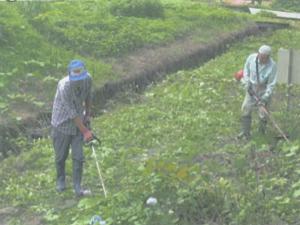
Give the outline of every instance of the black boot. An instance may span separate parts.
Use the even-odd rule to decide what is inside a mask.
[[[76,194],[78,195],[80,193],[81,189],[81,182],[82,174],[83,162],[77,160],[73,160],[73,185],[75,193]]]
[[[265,135],[266,132],[267,120],[263,119],[260,119],[259,125],[258,129],[259,133]]]
[[[241,121],[241,132],[238,136],[237,138],[239,139],[243,139],[250,140],[250,136],[251,124],[252,120],[251,116],[242,116]]]
[[[56,183],[56,190],[59,192],[61,192],[65,190],[65,163],[63,162],[59,162],[61,163],[56,163],[56,170],[57,174]]]

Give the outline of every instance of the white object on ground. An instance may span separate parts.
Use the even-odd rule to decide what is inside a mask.
[[[85,190],[83,190],[82,193],[84,195],[91,195],[91,193],[92,195],[91,190],[87,189]]]
[[[156,205],[157,203],[157,199],[154,197],[149,197],[146,202],[147,205]]]

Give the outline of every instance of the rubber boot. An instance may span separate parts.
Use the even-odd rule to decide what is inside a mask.
[[[239,134],[237,138],[240,139],[244,139],[249,140],[250,138],[250,132],[252,119],[251,116],[242,116],[241,121],[241,133]]]
[[[73,183],[74,191],[77,196],[80,196],[81,194],[81,182],[83,166],[83,162],[77,160],[73,160]]]
[[[56,163],[56,170],[57,174],[56,185],[56,190],[59,192],[61,192],[65,190],[65,163],[63,162],[59,162],[61,163]]]
[[[263,119],[260,119],[259,125],[258,129],[259,133],[265,135],[266,132],[267,120]]]

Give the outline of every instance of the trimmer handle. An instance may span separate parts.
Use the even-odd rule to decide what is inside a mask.
[[[265,106],[265,104],[260,104],[265,102],[261,101],[261,99],[257,96],[253,90],[251,84],[250,87],[249,86],[248,91],[249,95],[255,99],[257,105],[261,106]]]
[[[84,143],[87,145],[92,145],[97,143],[97,144],[101,145],[101,141],[98,137],[93,134],[93,135],[92,139]]]
[[[96,140],[101,146],[101,140],[96,136],[95,135],[93,132],[93,139],[91,140]]]

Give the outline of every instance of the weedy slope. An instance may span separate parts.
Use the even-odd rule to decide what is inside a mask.
[[[276,130],[269,127],[267,137],[261,137],[257,134],[255,122],[253,128],[253,139],[250,143],[237,142],[234,138],[239,129],[240,106],[242,102],[244,91],[233,78],[233,73],[242,67],[247,55],[255,51],[263,43],[271,44],[275,55],[279,47],[300,48],[300,32],[296,30],[283,30],[257,38],[250,38],[231,47],[227,53],[212,60],[199,69],[188,71],[181,71],[168,77],[165,81],[154,87],[150,87],[144,94],[132,100],[132,104],[116,106],[113,110],[93,120],[94,131],[102,140],[102,145],[97,147],[98,155],[109,197],[104,199],[94,160],[89,149],[85,148],[86,154],[84,185],[91,188],[93,195],[87,198],[75,199],[70,186],[64,194],[57,194],[54,187],[55,177],[53,151],[49,140],[38,141],[31,150],[16,157],[12,157],[2,162],[0,173],[1,178],[0,185],[1,219],[8,224],[30,224],[35,219],[36,224],[49,224],[58,225],[67,224],[78,225],[87,224],[93,215],[101,215],[108,224],[159,224],[163,225],[224,224],[236,225],[297,224],[300,219],[299,146],[299,99],[293,98],[293,108],[288,117],[285,110],[285,87],[279,85],[276,90],[272,112],[276,120],[292,137],[292,144],[289,145],[281,141],[270,149]],[[157,197],[157,204],[150,207],[145,204],[149,196]],[[294,86],[293,93],[298,96],[300,89]],[[67,173],[71,175],[71,168],[69,159]],[[67,176],[69,184],[72,177]]]

